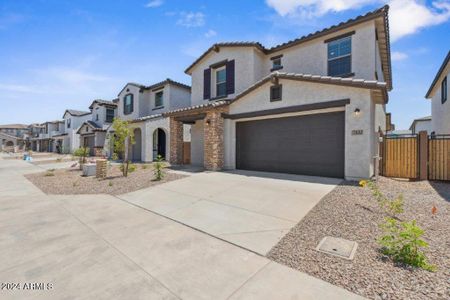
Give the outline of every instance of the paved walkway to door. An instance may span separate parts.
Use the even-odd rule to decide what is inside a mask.
[[[0,299],[229,299],[362,299],[348,291],[271,261],[262,256],[149,211],[119,198],[107,195],[49,196],[44,194],[22,176],[26,173],[43,170],[23,161],[4,160],[0,158],[0,278],[1,283],[52,283],[52,290],[0,290]],[[192,199],[179,194],[187,203]],[[168,199],[174,207],[180,204]]]

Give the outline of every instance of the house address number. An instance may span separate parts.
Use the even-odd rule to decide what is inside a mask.
[[[359,130],[352,130],[352,135],[362,135],[363,134],[363,130],[361,129],[357,129]]]

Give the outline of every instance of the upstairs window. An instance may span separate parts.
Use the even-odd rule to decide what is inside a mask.
[[[351,37],[346,37],[341,39],[328,42],[328,75],[338,77],[343,76],[347,76],[351,75]]]
[[[99,119],[99,115],[97,113],[96,115],[96,121],[100,120]]]
[[[271,102],[276,101],[281,101],[282,99],[282,84],[278,85],[271,86],[270,91],[270,100]]]
[[[448,92],[447,81],[447,77],[445,77],[442,82],[441,85],[441,103],[444,104],[447,100]]]
[[[67,128],[71,128],[71,119],[69,119],[71,118],[67,119]]]
[[[279,70],[283,68],[282,63],[282,55],[279,55],[271,58],[272,62],[272,69],[270,70],[271,72],[274,71]]]
[[[134,99],[133,98],[133,94],[126,94],[124,98],[124,114],[131,114],[133,111],[133,103]]]
[[[105,118],[106,123],[112,123],[114,118],[114,109],[108,109],[110,108],[106,109],[106,120]]]
[[[224,66],[223,68],[217,69],[216,72],[216,96],[219,97],[225,96],[227,95],[226,84],[226,69]]]
[[[155,93],[155,108],[158,108],[163,107],[164,103],[163,95],[163,91],[162,91]]]

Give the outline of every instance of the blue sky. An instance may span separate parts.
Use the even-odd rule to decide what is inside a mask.
[[[223,41],[258,41],[267,46],[272,46],[340,22],[382,6],[387,3],[391,5],[390,21],[392,41],[394,90],[390,94],[388,108],[393,114],[393,120],[398,128],[407,128],[413,119],[430,114],[430,102],[423,97],[450,47],[450,0],[427,1],[413,0],[249,0],[208,1],[204,0],[108,0],[0,0],[0,124],[42,122],[48,120],[60,119],[66,108],[86,110],[92,100],[98,98],[113,99],[127,82],[150,84],[169,78],[190,84],[190,78],[184,72],[185,68],[213,43]]]

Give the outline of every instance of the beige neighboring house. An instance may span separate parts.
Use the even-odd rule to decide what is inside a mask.
[[[426,99],[431,99],[432,123],[432,132],[437,135],[443,135],[450,134],[450,103],[448,93],[449,95],[449,87],[448,85],[450,69],[450,50],[447,55],[437,73],[425,97]]]
[[[26,141],[29,131],[28,125],[20,124],[7,124],[5,125],[0,125],[0,150],[11,152],[15,152],[25,150],[26,145]]]
[[[422,131],[426,131],[428,135],[432,133],[432,117],[430,116],[426,116],[428,117],[419,118],[414,120],[411,125],[409,129],[410,130],[412,134],[417,134]]]
[[[148,86],[134,83],[129,83],[125,85],[118,95],[117,106],[118,104],[117,116],[118,118],[129,121],[134,131],[135,143],[130,150],[130,160],[137,161],[152,162],[159,154],[165,159],[168,155],[170,150],[169,145],[170,129],[169,131],[169,120],[163,116],[163,113],[176,109],[190,106],[190,86],[175,81],[170,79],[165,80]],[[113,151],[110,139],[108,139],[106,156],[111,156]],[[189,126],[185,126],[184,131],[185,140],[189,141]],[[111,127],[108,133],[108,138],[114,135],[113,131]]]
[[[191,107],[169,111],[162,115],[170,118],[170,163],[181,164],[183,159],[183,124],[191,124],[191,163],[210,170],[237,169],[289,173],[352,179],[369,178],[375,174],[376,158],[378,154],[379,133],[386,130],[386,105],[392,84],[388,16],[388,5],[379,9],[339,24],[270,48],[254,42],[234,42],[214,44],[184,71],[192,78]]]
[[[82,124],[86,121],[91,119],[91,111],[83,111],[71,109],[67,109],[63,114],[64,126],[64,131],[65,135],[63,137],[63,145],[67,152],[72,153],[80,147],[80,137],[77,132]]]
[[[79,145],[90,148],[90,155],[94,156],[102,156],[104,150],[106,135],[107,131],[112,124],[114,119],[117,115],[117,104],[115,99],[113,101],[97,99],[92,102],[89,108],[90,110],[90,119],[83,122],[77,131],[80,140]]]

